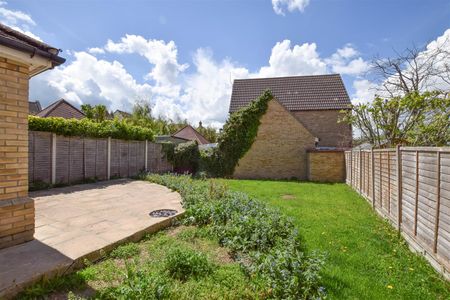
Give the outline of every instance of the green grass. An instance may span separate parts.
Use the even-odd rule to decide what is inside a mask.
[[[327,259],[322,273],[324,286],[326,287],[329,299],[450,299],[450,284],[434,271],[424,259],[410,251],[404,241],[391,226],[374,213],[367,202],[344,184],[301,183],[290,181],[226,180],[227,185],[232,189],[244,192],[268,203],[272,206],[279,208],[281,212],[293,218],[303,237],[307,249],[318,249],[327,253]]]
[[[228,254],[228,250],[220,246],[211,238],[207,228],[179,226],[162,231],[137,243],[120,246],[114,250],[103,260],[95,264],[89,264],[83,269],[72,274],[36,284],[19,295],[18,299],[78,299],[82,298],[105,299],[255,299],[263,292],[257,281],[249,279],[243,272],[238,263],[234,262]]]

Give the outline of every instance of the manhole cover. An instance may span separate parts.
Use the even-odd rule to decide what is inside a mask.
[[[176,210],[168,209],[163,209],[159,210],[156,210],[149,213],[150,216],[153,217],[167,217],[175,215],[177,212]]]

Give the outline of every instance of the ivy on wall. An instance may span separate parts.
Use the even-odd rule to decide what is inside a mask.
[[[190,142],[183,143],[176,145],[170,142],[161,143],[162,145],[162,150],[165,155],[165,157],[174,167],[175,171],[182,173],[187,172],[194,174],[197,172],[200,158],[200,154],[197,141],[188,141]]]
[[[145,140],[154,141],[154,136],[152,130],[142,127],[130,125],[124,121],[116,120],[107,120],[100,122],[95,122],[85,118],[80,120],[76,119],[68,119],[57,117],[42,118],[34,116],[28,116],[28,122],[29,130],[36,131],[42,131],[51,132],[59,135],[68,136],[76,136],[96,138],[105,138],[109,137],[118,139],[129,140]]]
[[[218,146],[212,152],[210,156],[201,155],[204,160],[203,165],[207,166],[207,172],[214,176],[227,177],[232,175],[238,162],[250,148],[256,137],[260,123],[261,117],[266,113],[268,106],[268,102],[273,99],[272,93],[267,89],[260,97],[254,100],[247,106],[232,114],[231,115],[224,126],[221,134],[218,139]]]

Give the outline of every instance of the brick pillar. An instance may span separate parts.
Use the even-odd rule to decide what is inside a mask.
[[[25,64],[4,58],[0,56],[0,249],[22,243],[33,239],[34,229],[34,201],[28,197],[28,127],[27,123],[28,107],[29,67]]]

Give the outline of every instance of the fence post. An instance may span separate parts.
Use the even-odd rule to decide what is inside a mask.
[[[52,185],[56,184],[56,140],[57,138],[55,133],[52,134],[51,143],[51,166],[51,181]]]
[[[374,210],[375,208],[375,170],[374,155],[373,146],[371,149],[371,167],[372,191],[372,204]]]
[[[437,189],[436,193],[437,197],[436,202],[436,212],[435,221],[434,238],[434,242],[433,249],[434,253],[437,253],[438,233],[439,229],[440,205],[440,185],[441,177],[440,175],[441,171],[441,167],[440,165],[441,157],[439,149],[437,152]]]
[[[145,170],[147,173],[148,169],[148,140],[145,140]]]
[[[362,187],[362,153],[360,148],[359,151],[359,186],[358,190],[359,188],[359,192],[361,195]]]
[[[400,145],[397,145],[396,151],[397,161],[397,194],[398,202],[397,206],[398,210],[397,215],[397,228],[400,234],[401,229],[402,217],[402,176],[401,147]]]
[[[418,207],[419,187],[419,151],[416,151],[416,155],[415,178],[415,198],[414,217],[414,234],[416,237],[417,233],[417,225],[418,211]]]
[[[350,173],[350,186],[353,187],[353,149],[350,149],[350,171],[349,169]]]
[[[107,150],[107,179],[109,180],[111,176],[110,177],[111,173],[111,137],[108,137]]]
[[[387,167],[388,173],[387,177],[388,189],[388,214],[390,217],[391,209],[391,181],[390,160],[390,151],[388,151],[387,154]]]

